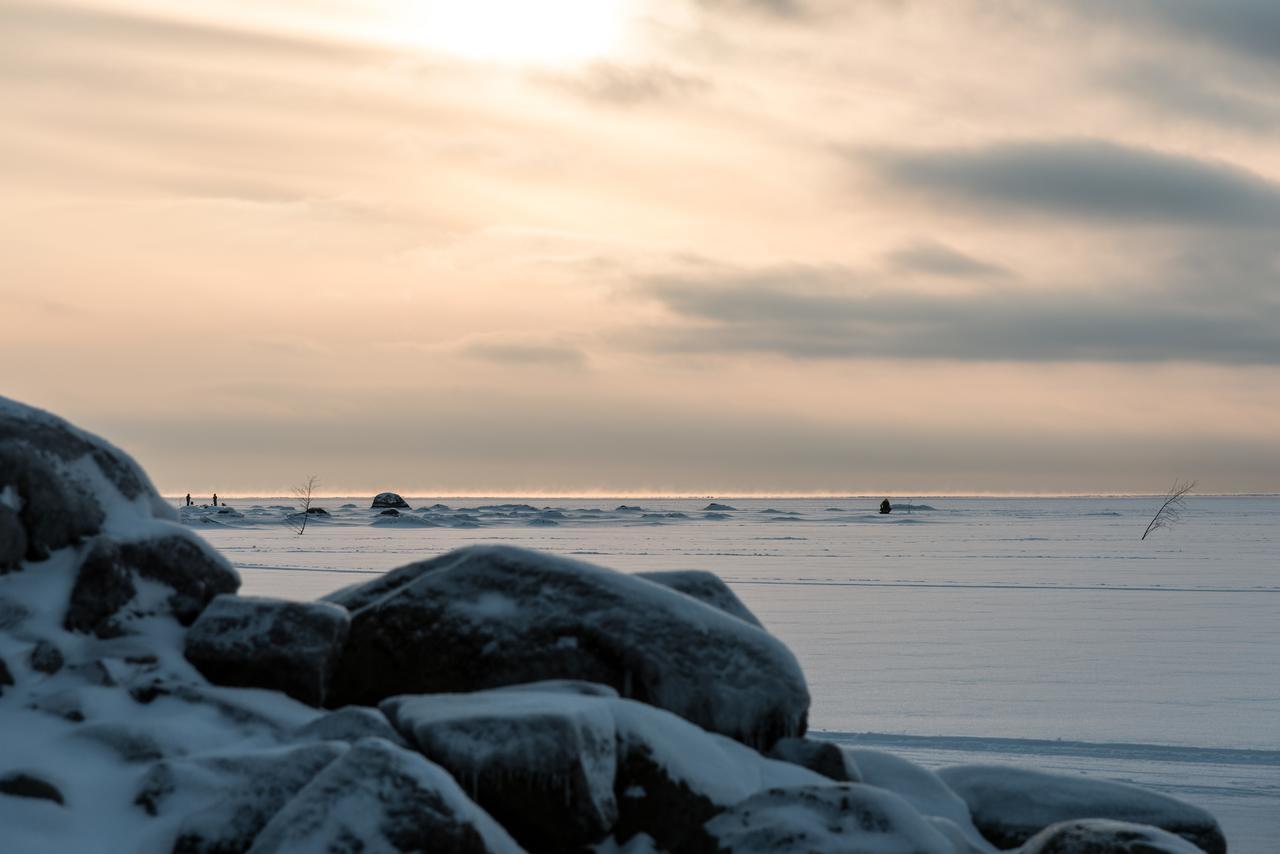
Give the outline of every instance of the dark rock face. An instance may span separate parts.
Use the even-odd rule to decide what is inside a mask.
[[[756,616],[748,609],[720,577],[708,571],[690,570],[636,572],[637,577],[659,584],[689,596],[758,627],[763,626]]]
[[[384,492],[375,496],[371,504],[371,509],[387,508],[404,509],[410,509],[410,505],[398,494],[389,492]]]
[[[217,684],[276,689],[311,705],[323,705],[350,625],[350,616],[344,608],[326,603],[306,603],[224,595],[213,600],[187,633],[184,654],[206,677]]]
[[[705,511],[715,511],[719,512],[728,511],[736,511],[737,508],[724,504],[712,502],[702,509]]]
[[[237,591],[240,582],[238,575],[221,556],[191,535],[184,534],[134,542],[120,542],[100,537],[81,566],[70,599],[64,625],[68,630],[94,633],[102,637],[118,636],[123,630],[118,619],[137,594],[136,577],[159,582],[173,590],[165,605],[167,612],[184,625],[190,625],[216,595]],[[153,608],[142,608],[137,613],[154,613]]]
[[[468,794],[524,846],[534,851],[568,851],[580,849],[604,838],[619,817],[615,799],[616,739],[609,705],[570,694],[514,691],[461,695],[412,696],[391,698],[380,705],[390,721],[420,752],[466,785]]]
[[[467,798],[448,774],[422,757],[376,738],[359,742],[319,774],[271,819],[249,850],[251,854],[310,851],[353,852],[444,851],[460,854],[503,854],[519,852],[519,847],[495,822]]]
[[[1202,854],[1201,849],[1181,837],[1147,825],[1097,819],[1065,822],[1052,825],[1034,836],[1020,850],[1020,854]]]
[[[331,515],[327,510],[321,507],[310,507],[305,511],[309,515],[327,517]]]
[[[26,533],[18,513],[6,505],[0,503],[0,574],[16,570],[24,559],[27,552],[27,544]]]
[[[773,758],[798,765],[837,782],[860,782],[861,778],[855,763],[834,743],[803,738],[786,738],[780,740],[774,745],[769,754]]]
[[[50,782],[33,775],[22,772],[13,772],[0,776],[0,795],[48,800],[61,805],[65,802],[60,790]]]
[[[15,684],[12,674],[4,660],[0,657],[0,696],[3,696],[3,688],[6,686],[11,686]]]
[[[1226,854],[1227,844],[1217,821],[1205,810],[1168,796],[1123,783],[997,766],[973,766],[944,768],[938,772],[947,785],[967,803],[974,823],[984,836],[999,848],[1015,848],[1050,825],[1080,819],[1104,819],[1154,826],[1188,840],[1210,854]]]
[[[102,509],[83,487],[63,476],[54,464],[44,458],[28,444],[14,440],[6,441],[0,439],[0,489],[13,488],[22,503],[18,515],[24,534],[26,560],[43,561],[54,551],[75,544],[99,531],[104,517]],[[0,437],[4,435],[4,419],[0,414]]]
[[[64,663],[64,656],[57,646],[46,640],[40,640],[33,649],[30,655],[29,663],[32,670],[47,674],[54,674],[62,668]]]
[[[916,854],[954,854],[955,849],[950,840],[900,798],[892,793],[862,784],[834,784],[830,786],[812,786],[774,789],[749,798],[705,823],[702,851],[722,854],[810,854],[821,851],[827,854],[864,854],[871,851],[912,852]]]
[[[625,696],[667,709],[707,729],[766,748],[779,738],[804,733],[809,699],[803,676],[793,656],[779,641],[756,628],[690,598],[633,577],[577,562],[509,547],[472,547],[393,571],[374,581],[328,597],[352,611],[351,631],[339,670],[333,703],[369,705],[394,694],[463,692],[548,679],[576,679],[607,684]]]
[[[381,511],[378,515],[381,516],[399,517],[402,514],[396,509],[392,508],[388,508]]]

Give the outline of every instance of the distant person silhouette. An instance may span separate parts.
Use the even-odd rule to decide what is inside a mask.
[[[880,504],[879,513],[885,515],[890,514],[892,510],[892,506],[886,497]]]
[[[190,494],[188,493],[186,496],[186,506],[192,506],[192,499]]]
[[[218,498],[215,492],[212,497],[212,503],[214,507],[218,507]]]

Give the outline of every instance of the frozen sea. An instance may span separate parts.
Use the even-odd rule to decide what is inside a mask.
[[[318,500],[332,516],[313,520],[302,537],[282,522],[289,499],[232,499],[230,512],[188,511],[188,520],[242,571],[244,593],[308,600],[417,559],[469,544],[498,542],[556,552],[624,571],[688,568],[714,570],[799,657],[813,696],[810,727],[824,737],[887,749],[930,766],[991,761],[1131,781],[1201,804],[1219,816],[1234,852],[1268,854],[1280,851],[1280,497],[1193,497],[1180,524],[1138,540],[1159,499],[1120,497],[1066,498],[916,498],[887,517],[875,512],[879,497],[831,499],[458,499],[405,496],[414,509],[394,519],[369,510],[369,497]],[[734,509],[706,509],[711,501]]]

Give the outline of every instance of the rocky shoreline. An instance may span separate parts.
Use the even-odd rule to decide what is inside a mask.
[[[1015,850],[1030,854],[1226,852],[1216,819],[1193,805],[1125,784],[983,766],[950,767],[936,774],[890,754],[806,739],[809,694],[800,666],[718,578],[706,573],[622,574],[581,562],[509,547],[479,546],[417,562],[310,604],[240,596],[236,570],[185,525],[128,455],[56,417],[0,397],[0,820],[14,851],[335,852],[420,851],[919,852],[945,854]]]

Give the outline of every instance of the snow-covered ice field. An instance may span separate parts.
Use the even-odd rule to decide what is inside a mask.
[[[232,513],[186,512],[188,519],[241,570],[245,593],[308,600],[416,559],[468,544],[500,542],[551,551],[626,571],[692,568],[717,572],[802,662],[813,697],[810,726],[830,738],[881,746],[929,766],[995,761],[1128,780],[1199,803],[1219,815],[1234,852],[1266,854],[1280,850],[1280,497],[1193,497],[1179,526],[1138,541],[1158,498],[1013,499],[913,499],[932,508],[876,514],[877,499],[716,499],[734,510],[705,510],[709,500],[479,499],[407,498],[414,509],[397,518],[379,517],[366,498],[318,500],[333,516],[312,521],[301,538],[282,522],[288,499],[232,500]]]

